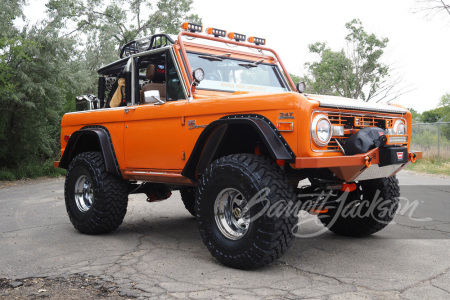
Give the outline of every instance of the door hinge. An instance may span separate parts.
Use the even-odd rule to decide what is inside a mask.
[[[182,116],[181,119],[181,125],[185,125],[185,116]]]
[[[186,152],[182,151],[181,156],[182,160],[185,160],[185,153]]]

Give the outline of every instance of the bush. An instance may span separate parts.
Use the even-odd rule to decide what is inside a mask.
[[[29,178],[36,178],[45,176],[54,177],[64,176],[66,174],[66,170],[58,168],[53,168],[53,160],[48,160],[43,163],[39,164],[40,163],[32,163],[21,166],[17,169],[12,170],[10,169],[0,169],[0,180],[5,181],[10,181]]]
[[[3,181],[11,181],[16,180],[16,178],[14,174],[11,171],[2,169],[1,171],[0,169],[0,180]]]

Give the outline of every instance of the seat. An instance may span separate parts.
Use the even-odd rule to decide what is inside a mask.
[[[149,81],[149,83],[145,84],[140,92],[141,104],[145,103],[144,94],[145,91],[158,90],[160,95],[161,100],[165,100],[166,98],[165,69],[164,65],[160,65],[148,64],[146,72],[146,77]]]

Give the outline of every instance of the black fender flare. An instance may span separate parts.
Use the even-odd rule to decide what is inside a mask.
[[[272,158],[276,160],[284,160],[290,163],[295,162],[295,155],[281,134],[270,120],[263,116],[252,114],[247,114],[243,115],[236,115],[226,116],[211,123],[202,131],[184,168],[181,174],[186,177],[196,182],[198,170],[201,172],[210,163],[216,152],[218,147],[230,124],[238,124],[249,125],[255,130],[269,152]]]
[[[120,177],[122,177],[109,132],[104,126],[86,126],[71,135],[59,164],[59,167],[67,169],[72,159],[81,152],[94,150],[92,148],[101,152],[104,160],[107,172],[111,173]],[[95,138],[97,145],[85,145],[86,138]],[[94,147],[98,146],[98,148]]]

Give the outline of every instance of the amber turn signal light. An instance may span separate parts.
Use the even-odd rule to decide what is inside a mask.
[[[293,129],[294,127],[292,122],[279,122],[277,125],[277,129],[280,131],[293,131]]]

